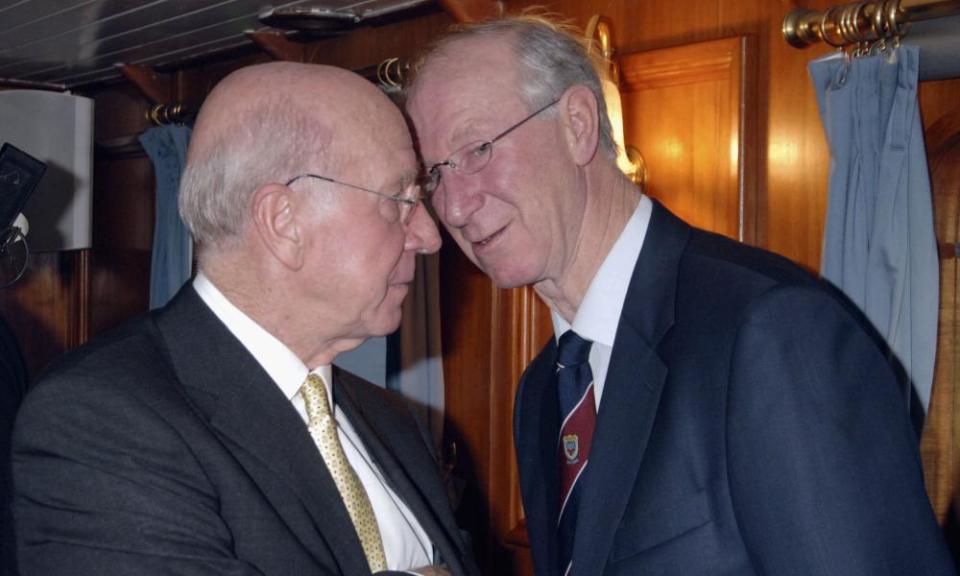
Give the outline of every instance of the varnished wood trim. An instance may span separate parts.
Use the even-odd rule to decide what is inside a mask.
[[[126,158],[146,156],[146,153],[139,141],[139,135],[135,134],[116,138],[108,140],[97,140],[95,143],[97,158],[105,157],[111,160]]]
[[[520,547],[528,547],[530,546],[528,533],[526,527],[525,520],[521,520],[515,527],[506,534],[505,540],[509,544]]]
[[[120,64],[118,67],[125,78],[142,92],[144,96],[154,104],[162,104],[171,101],[171,93],[169,75],[158,73],[150,67],[126,64]]]
[[[290,40],[282,34],[265,32],[256,32],[250,31],[245,34],[265,52],[275,59],[283,61],[303,62],[307,59],[304,45]]]
[[[637,67],[629,67],[621,69],[621,76],[626,85],[628,90],[635,90],[660,88],[714,79],[720,80],[729,76],[731,68],[738,62],[739,54],[735,52],[724,52],[710,59],[693,61],[679,60],[649,65],[643,68]],[[731,47],[721,45],[725,50]]]
[[[731,100],[736,107],[729,120],[734,124],[728,128],[736,136],[737,188],[737,219],[734,230],[727,232],[743,242],[755,243],[757,238],[758,123],[757,64],[756,40],[749,36],[740,36],[652,51],[643,51],[623,55],[620,60],[621,92],[628,93],[713,81],[726,82],[729,87]],[[704,57],[705,52],[711,56]]]
[[[85,344],[90,338],[90,249],[77,250],[73,264],[74,270],[70,289],[74,299],[75,319],[70,336],[70,348]]]
[[[442,7],[458,22],[473,22],[480,21],[497,16],[503,13],[503,3],[499,1],[489,0],[439,0]]]
[[[750,36],[740,37],[739,62],[740,90],[739,115],[739,187],[740,203],[738,239],[742,242],[755,245],[757,241],[758,148],[758,95],[756,38]]]

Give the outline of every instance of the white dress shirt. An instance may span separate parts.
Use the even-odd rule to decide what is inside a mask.
[[[388,485],[377,465],[370,457],[355,430],[343,412],[333,405],[333,410],[340,440],[347,458],[356,472],[368,495],[381,533],[388,569],[403,570],[430,565],[432,561],[432,543],[414,515]],[[306,425],[308,417],[300,389],[308,374],[308,368],[292,351],[230,302],[201,271],[194,280],[192,285],[201,298],[258,362],[290,401]],[[312,371],[323,379],[331,405],[334,401],[331,389],[332,369],[329,364]]]
[[[652,201],[643,195],[637,207],[592,280],[574,318],[572,329],[580,336],[593,342],[589,357],[589,362],[594,378],[594,391],[596,407],[598,412],[616,333],[625,300],[636,262],[642,248],[652,212]],[[552,311],[552,319],[557,339],[572,326],[557,311]]]

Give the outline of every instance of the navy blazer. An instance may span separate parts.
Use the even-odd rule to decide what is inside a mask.
[[[222,575],[241,576],[370,575],[358,537],[336,488],[300,416],[269,376],[188,285],[165,309],[123,327],[65,357],[28,396],[17,419],[12,460],[15,489],[14,506],[21,576]],[[428,439],[400,397],[335,368],[332,392],[394,491],[411,509],[454,574],[477,574],[455,523]]]
[[[953,564],[926,497],[915,436],[908,421],[903,394],[878,344],[839,297],[784,258],[690,227],[656,203],[617,329],[584,484],[573,556],[572,576],[666,575],[887,576],[954,575]],[[553,338],[524,372],[516,400],[514,429],[524,507],[537,576],[559,576],[556,535],[558,484],[556,457],[559,427],[554,379],[555,345]]]

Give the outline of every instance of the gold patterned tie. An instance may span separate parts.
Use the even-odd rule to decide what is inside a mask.
[[[387,569],[381,537],[374,513],[365,489],[347,459],[337,434],[336,426],[323,380],[315,374],[309,374],[301,390],[309,420],[308,429],[320,452],[333,478],[357,532],[371,571],[375,572]]]

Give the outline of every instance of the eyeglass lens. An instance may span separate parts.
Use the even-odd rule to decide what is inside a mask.
[[[489,140],[472,142],[460,148],[451,154],[447,160],[433,165],[427,170],[422,187],[428,194],[434,192],[439,185],[442,178],[441,168],[446,166],[455,172],[465,175],[475,174],[484,168],[489,162],[492,156],[493,144],[557,103],[560,100],[553,100],[530,114]]]

